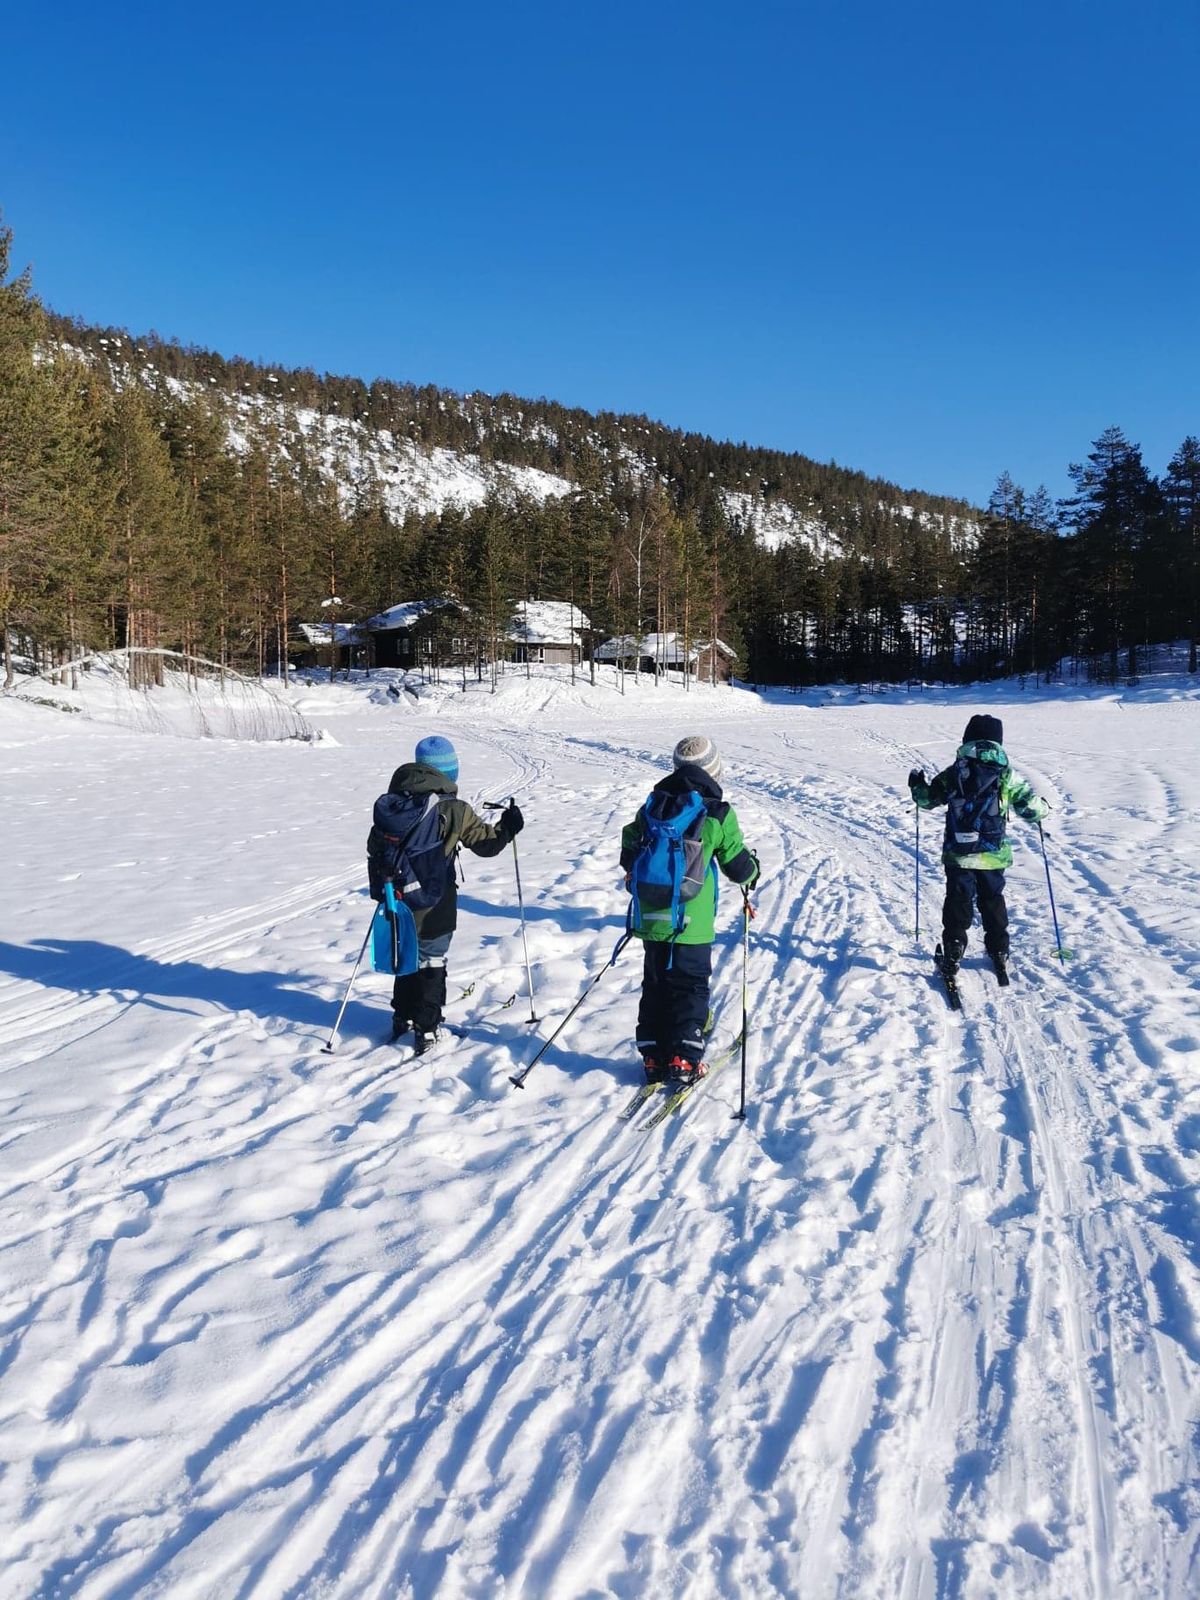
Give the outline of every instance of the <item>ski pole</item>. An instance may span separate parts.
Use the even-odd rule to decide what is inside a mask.
[[[914,807],[916,832],[915,855],[915,941],[919,948],[920,932],[920,807]]]
[[[534,988],[527,939],[523,898],[516,841],[515,836],[510,842],[512,847],[520,916],[520,922],[530,1001],[530,1015],[528,1025],[535,1025],[539,1020],[535,1013],[534,1002]],[[485,802],[485,810],[504,809],[505,802]],[[515,805],[515,797],[510,796],[507,805]]]
[[[509,1081],[515,1086],[523,1088],[525,1080],[529,1074],[589,995],[608,969],[614,965],[621,951],[633,935],[627,931],[618,942],[606,964],[596,973],[554,1031],[543,1043],[535,1055],[518,1075],[510,1075]]]
[[[340,1024],[350,997],[351,991],[373,930],[377,910],[373,908],[368,928],[348,982],[345,994],[335,1022],[333,1030],[327,1043],[322,1047],[324,1053],[334,1053],[336,1049]]]
[[[745,1120],[747,1063],[748,1005],[748,934],[750,921],[756,914],[750,903],[748,889],[743,888],[743,940],[742,1007],[741,1056],[741,1083],[740,1106],[734,1115],[736,1120]]]
[[[1043,858],[1057,946],[1056,953],[1060,961],[1064,961],[1070,957],[1071,952],[1063,948],[1057,917],[1050,872],[1042,825],[1039,818],[1038,823],[1039,837]]]

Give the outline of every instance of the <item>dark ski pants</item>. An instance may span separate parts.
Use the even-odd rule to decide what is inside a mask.
[[[712,946],[708,944],[677,944],[645,942],[643,985],[638,1017],[636,1042],[638,1050],[665,1063],[677,1055],[696,1063],[702,1059],[705,1025],[708,1017]]]
[[[985,948],[989,954],[1007,957],[1009,951],[1008,916],[1004,897],[1005,875],[1003,870],[978,870],[946,865],[946,892],[943,910],[943,935],[945,952],[954,960],[960,959],[967,946],[967,934],[973,920],[974,906],[977,901],[984,934]]]
[[[452,935],[448,933],[432,939],[418,939],[418,956],[420,964],[416,973],[398,975],[394,981],[392,1007],[401,1031],[413,1030],[422,1033],[433,1033],[441,1025],[447,990],[446,959]]]

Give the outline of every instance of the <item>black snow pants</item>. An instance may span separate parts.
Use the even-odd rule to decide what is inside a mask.
[[[412,1029],[421,1033],[433,1033],[440,1027],[447,994],[446,958],[452,935],[448,933],[432,939],[418,939],[419,964],[417,972],[397,976],[394,981],[392,1005],[396,1020],[402,1030]]]
[[[967,934],[973,920],[974,906],[977,901],[984,934],[985,948],[989,954],[1005,957],[1009,954],[1008,916],[1004,897],[1005,875],[1003,870],[980,870],[946,865],[946,892],[943,910],[943,936],[945,953],[953,960],[960,960],[967,945]]]
[[[712,944],[672,944],[665,942],[645,942],[643,985],[638,1017],[636,1045],[643,1056],[652,1056],[664,1064],[677,1055],[696,1064],[702,1059],[706,1021],[708,1016]]]

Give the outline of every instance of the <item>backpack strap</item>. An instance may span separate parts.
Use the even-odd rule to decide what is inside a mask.
[[[398,912],[393,883],[390,879],[384,884],[384,900],[391,938],[391,967],[394,972],[399,969],[399,939]]]
[[[643,826],[643,842],[639,847],[630,868],[630,890],[631,898],[627,918],[627,933],[641,933],[642,921],[639,890],[642,875],[638,870],[645,860],[646,850],[645,825],[654,796],[650,796],[643,804],[638,814]]]

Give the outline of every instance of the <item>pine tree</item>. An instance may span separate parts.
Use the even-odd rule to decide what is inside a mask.
[[[1119,650],[1125,646],[1129,675],[1137,675],[1136,646],[1145,633],[1147,570],[1144,560],[1156,518],[1161,514],[1161,494],[1142,461],[1140,447],[1129,442],[1118,427],[1110,427],[1095,442],[1085,464],[1073,463],[1068,470],[1078,493],[1063,506],[1075,527],[1079,570],[1084,592],[1077,598],[1086,609],[1088,637],[1092,650],[1107,653],[1111,678],[1117,677]]]
[[[37,530],[38,475],[41,455],[40,444],[39,392],[33,356],[41,324],[40,308],[33,297],[28,270],[9,280],[12,232],[0,222],[0,632],[3,636],[6,689],[14,683],[13,630],[22,624],[30,626]]]
[[[1176,598],[1175,618],[1185,620],[1189,644],[1188,671],[1197,672],[1198,546],[1200,539],[1200,440],[1188,435],[1170,462],[1163,483],[1171,541],[1165,568],[1170,591]]]
[[[181,621],[187,602],[182,586],[184,571],[177,558],[181,550],[182,504],[166,444],[154,420],[146,393],[138,385],[128,384],[116,394],[102,444],[112,489],[114,533],[112,587],[114,611],[119,617],[119,641],[131,649],[155,650]],[[161,681],[161,668],[135,656],[130,662],[130,683],[139,688]]]

